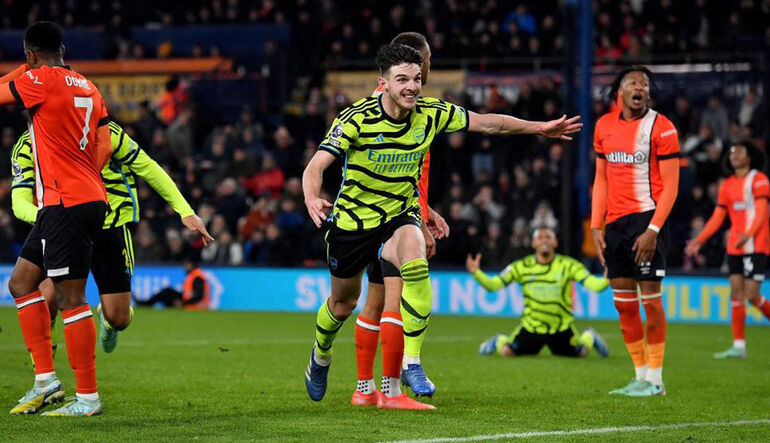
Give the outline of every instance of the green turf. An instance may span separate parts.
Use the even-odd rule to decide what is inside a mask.
[[[432,401],[439,410],[421,412],[385,411],[348,405],[355,385],[355,359],[352,341],[353,322],[349,320],[337,342],[327,396],[320,404],[308,400],[302,380],[313,338],[314,316],[303,314],[243,313],[137,310],[133,325],[121,335],[118,347],[112,355],[97,351],[98,380],[106,415],[87,419],[57,419],[38,416],[11,417],[0,413],[0,440],[100,440],[115,441],[161,439],[338,441],[342,440],[375,441],[594,428],[763,419],[770,417],[770,327],[748,328],[749,359],[741,361],[715,361],[710,355],[730,345],[729,326],[669,325],[665,372],[668,397],[636,399],[608,396],[607,391],[625,384],[633,374],[616,322],[596,322],[592,324],[606,338],[613,352],[609,360],[593,355],[580,361],[554,357],[544,351],[540,357],[512,359],[476,355],[479,342],[496,332],[510,331],[514,320],[438,316],[432,320],[422,359],[439,391]],[[668,441],[755,441],[770,438],[769,424],[652,430],[627,433],[535,437],[536,441],[636,441],[645,440]],[[30,361],[22,345],[15,309],[1,308],[0,313],[0,403],[8,411],[31,385]],[[56,358],[59,374],[70,394],[74,392],[74,380],[62,347]]]

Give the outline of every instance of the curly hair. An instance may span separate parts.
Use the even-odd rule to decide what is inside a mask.
[[[375,61],[381,75],[385,75],[389,71],[391,67],[405,63],[421,65],[423,60],[423,58],[419,51],[406,45],[398,44],[390,44],[381,48],[377,53]]]

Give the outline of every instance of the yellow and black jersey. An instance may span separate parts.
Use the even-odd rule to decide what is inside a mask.
[[[418,185],[424,157],[437,134],[468,130],[468,113],[466,109],[448,102],[433,98],[419,98],[414,110],[403,120],[394,120],[383,111],[381,95],[362,99],[339,113],[319,147],[344,161],[342,186],[336,199],[331,216],[333,223],[340,229],[348,231],[361,231],[376,228],[402,213],[409,212],[419,214]]]
[[[137,175],[147,181],[172,207],[182,217],[191,216],[194,212],[177,188],[174,182],[162,168],[144,152],[122,127],[111,121],[109,127],[113,151],[110,160],[100,173],[108,196],[108,209],[103,227],[107,229],[121,226],[127,223],[139,221],[139,205],[137,197]],[[33,161],[29,133],[25,132],[19,139],[13,149],[11,158],[13,179],[12,186],[13,212],[16,217],[29,223],[34,223],[37,211],[34,201],[35,166]]]

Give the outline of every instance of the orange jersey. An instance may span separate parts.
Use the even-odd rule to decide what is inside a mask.
[[[423,220],[427,221],[428,215],[428,194],[429,178],[430,156],[430,149],[428,149],[425,154],[422,167],[422,171],[418,185],[419,197],[419,202],[421,213]],[[378,86],[372,95],[375,96],[382,94],[384,91],[382,87]]]
[[[599,119],[595,127],[594,146],[598,158],[606,160],[607,197],[606,222],[608,224],[626,215],[644,212],[656,209],[656,204],[663,190],[659,161],[680,156],[680,149],[676,130],[671,122],[664,116],[650,108],[643,117],[632,121],[627,121],[622,118],[621,109],[606,114]]]
[[[733,255],[756,254],[770,254],[770,221],[766,216],[755,235],[739,249],[735,247],[741,235],[746,234],[755,219],[755,203],[757,199],[770,199],[770,184],[766,175],[756,170],[752,170],[744,177],[730,176],[720,186],[718,195],[717,204],[727,210],[731,224],[727,246],[727,253]]]
[[[36,189],[40,207],[62,204],[66,207],[94,201],[107,201],[105,189],[94,158],[97,129],[109,122],[105,105],[101,95],[94,84],[81,75],[67,67],[42,67],[28,71],[10,83],[10,88],[17,102],[29,111],[30,117],[29,130],[35,163]]]

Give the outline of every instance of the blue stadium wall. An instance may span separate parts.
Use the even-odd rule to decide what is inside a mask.
[[[212,309],[296,312],[314,312],[330,292],[328,271],[321,269],[233,268],[214,267],[206,268],[212,287]],[[517,284],[494,293],[488,293],[465,272],[435,271],[431,273],[434,291],[433,312],[437,314],[487,316],[520,317],[523,307],[523,296]],[[688,323],[729,323],[730,315],[729,286],[726,277],[701,277],[671,276],[664,279],[664,304],[670,321]],[[163,288],[169,286],[181,289],[185,273],[179,266],[140,266],[135,269],[133,285],[136,298],[142,300]],[[617,319],[610,290],[595,294],[575,284],[573,295],[575,316],[579,319]],[[3,264],[0,268],[0,305],[10,306],[14,303],[6,287],[12,267]],[[748,324],[768,324],[754,307],[749,307]],[[95,284],[90,280],[87,292],[89,302],[94,306],[99,302]],[[770,289],[766,283],[762,290],[766,295]]]

